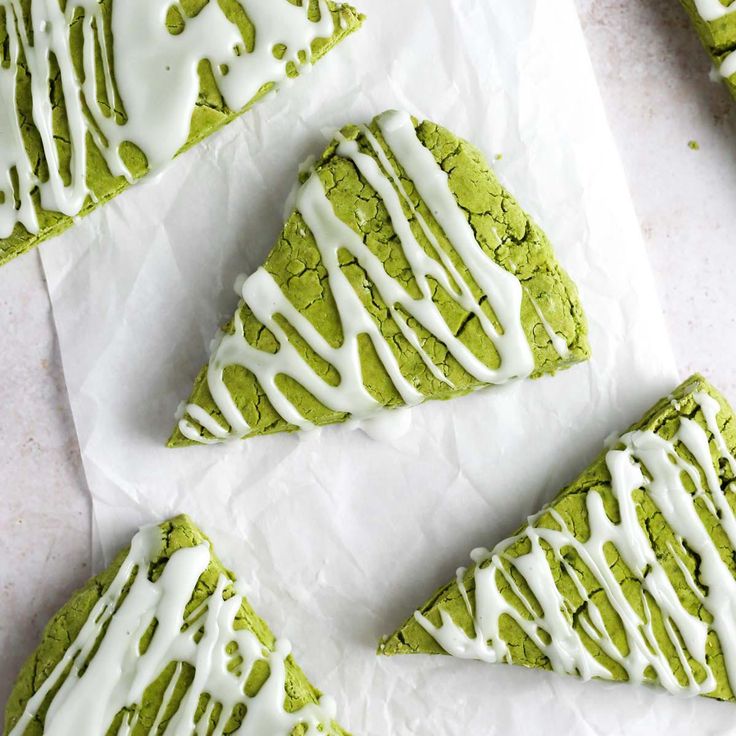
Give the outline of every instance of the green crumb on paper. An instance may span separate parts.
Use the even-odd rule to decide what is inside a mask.
[[[700,150],[700,146],[698,142],[694,139],[689,141],[687,145],[691,150],[696,151]]]

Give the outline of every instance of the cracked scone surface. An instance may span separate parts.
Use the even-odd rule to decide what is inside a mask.
[[[347,736],[333,720],[332,707],[322,709],[320,692],[309,682],[288,651],[240,594],[233,574],[226,570],[211,550],[209,540],[188,517],[181,516],[136,534],[131,549],[121,552],[111,566],[74,595],[46,626],[40,645],[22,668],[6,708],[4,735],[27,736],[43,733],[50,717],[54,733],[144,734],[179,733],[231,733],[260,727],[279,736]],[[88,630],[98,616],[100,623],[91,637]],[[118,656],[100,665],[100,661],[114,650]],[[202,653],[201,666],[197,663],[197,652]]]
[[[308,174],[303,175],[297,206],[262,268],[244,284],[251,297],[242,299],[235,319],[222,328],[227,340],[237,339],[256,351],[243,360],[244,345],[234,352],[218,347],[197,378],[184,415],[169,441],[170,447],[266,434],[340,422],[380,408],[393,408],[430,399],[449,399],[491,384],[528,375],[537,377],[585,360],[589,355],[586,320],[574,284],[556,260],[547,237],[501,185],[478,149],[438,125],[392,112],[377,117],[369,126],[346,126]],[[356,353],[343,376],[329,356],[348,350],[351,339]],[[366,395],[355,398],[356,411],[339,391],[351,378]],[[279,301],[268,327],[253,312],[272,298]],[[274,358],[285,346],[296,351],[303,363],[296,372],[293,360],[278,364]],[[419,161],[432,182],[410,177],[406,167]],[[275,363],[266,381],[252,366],[263,361]],[[391,126],[402,128],[403,138],[387,142]],[[255,279],[270,282],[268,295],[252,286]],[[304,386],[308,383],[329,398],[322,402]],[[516,308],[503,302],[505,293],[519,299]],[[447,206],[439,215],[426,202],[437,195],[437,209]],[[452,291],[460,282],[466,291],[461,299]],[[511,366],[521,352],[522,369]],[[503,338],[517,344],[499,348]]]
[[[736,3],[731,0],[680,0],[690,17],[704,46],[708,52],[715,67],[720,70],[726,84],[733,96],[736,97]],[[701,8],[705,13],[705,18],[701,13]]]
[[[243,98],[233,83],[228,89],[228,65],[231,80],[235,64],[264,51],[259,45],[259,31],[239,0],[213,0],[185,0],[172,6],[159,18],[150,19],[147,6],[125,8],[130,13],[140,12],[140,39],[119,38],[113,34],[113,12],[122,13],[112,0],[75,0],[45,17],[43,0],[7,0],[0,4],[0,102],[7,111],[0,137],[4,150],[0,156],[0,265],[69,228],[77,217],[86,215],[150,172],[149,153],[154,157],[174,141],[176,147],[152,167],[156,169],[242,114],[278,86],[284,79],[298,77],[301,64],[317,61],[362,24],[363,17],[353,7],[330,0],[310,0],[304,11],[305,47],[288,49],[278,43],[266,52],[263,64],[253,62],[247,82],[240,87],[251,96]],[[165,85],[146,107],[146,87],[156,75],[144,73],[133,81],[120,68],[126,65],[126,54],[149,59],[150,71],[178,73],[176,89],[182,88],[181,120],[174,121],[178,129],[152,133],[160,123],[155,114],[157,104],[165,108],[175,97],[160,99],[170,93]],[[213,49],[212,32],[197,39],[197,25],[212,17],[214,9],[223,14],[212,28],[223,28],[236,40],[233,58],[218,64],[206,57]],[[33,48],[33,33],[49,32],[58,23],[66,26],[51,46],[51,62],[40,64],[34,80],[26,52]],[[275,0],[274,9],[292,24],[295,1]],[[323,34],[311,39],[310,27],[321,27],[323,13],[331,16]],[[167,48],[160,53],[144,44],[156,33],[164,34],[150,44]],[[263,2],[250,5],[264,19]],[[169,52],[168,40],[181,46],[178,52]],[[94,68],[93,93],[86,84]],[[118,88],[119,77],[124,77],[128,90]],[[107,140],[111,131],[120,137],[120,142]],[[176,71],[166,54],[183,66]],[[81,106],[67,104],[73,97],[81,100]],[[47,98],[41,77],[47,72]],[[162,145],[147,146],[157,136]],[[276,69],[268,57],[282,61]],[[203,46],[201,59],[197,54],[197,46]]]
[[[706,380],[696,375],[650,410],[629,432],[612,441],[597,461],[534,518],[492,550],[475,550],[472,564],[430,598],[401,628],[383,642],[378,650],[384,654],[447,654],[494,663],[503,662],[591,678],[661,685],[674,694],[695,694],[734,701],[736,630],[731,612],[736,601],[736,425],[730,405]]]

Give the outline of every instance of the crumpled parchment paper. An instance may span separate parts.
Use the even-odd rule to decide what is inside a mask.
[[[373,654],[380,635],[391,631],[455,571],[475,545],[493,546],[585,467],[611,432],[624,429],[678,380],[639,229],[596,87],[572,0],[363,0],[367,25],[302,79],[171,165],[158,178],[135,187],[42,250],[81,452],[94,504],[96,561],[99,567],[142,525],[186,511],[214,538],[218,551],[249,585],[251,601],[278,633],[293,640],[296,655],[316,684],[337,698],[342,722],[357,734],[490,736],[510,733],[627,734],[714,732],[734,714],[727,705],[680,700],[647,689],[578,681],[550,674],[439,657],[378,658]],[[178,403],[186,397],[217,327],[234,310],[234,278],[259,266],[279,231],[300,161],[320,153],[333,130],[348,122],[364,121],[392,106],[444,124],[484,149],[504,182],[547,231],[562,262],[579,286],[591,326],[593,361],[551,378],[508,386],[447,403],[428,404],[412,411],[410,433],[388,443],[340,427],[294,436],[258,439],[232,446],[172,451],[164,447]]]

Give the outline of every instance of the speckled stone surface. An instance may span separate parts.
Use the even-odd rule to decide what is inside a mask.
[[[90,506],[53,327],[49,302],[38,256],[34,253],[0,270],[0,333],[3,339],[0,354],[0,423],[3,439],[0,449],[0,481],[2,496],[0,507],[0,652],[0,702],[4,705],[17,672],[34,647],[47,620],[90,575]]]
[[[709,81],[710,63],[685,12],[678,3],[658,0],[576,0],[609,120],[623,161],[633,199],[642,226],[681,375],[702,371],[733,401],[736,397],[736,316],[732,276],[736,268],[736,107],[724,84]],[[697,141],[699,150],[690,149],[688,142]]]
[[[581,17],[614,135],[618,143],[650,252],[682,377],[700,369],[732,400],[736,400],[736,319],[732,279],[736,265],[736,107],[725,88],[708,80],[709,62],[680,4],[658,0],[578,0]],[[1,426],[0,465],[3,499],[0,509],[0,652],[0,705],[5,703],[14,674],[35,645],[45,621],[90,574],[90,519],[86,490],[38,256],[32,252],[0,270],[0,377]],[[692,151],[687,142],[696,140],[701,149]]]

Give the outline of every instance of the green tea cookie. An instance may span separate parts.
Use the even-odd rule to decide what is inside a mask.
[[[362,23],[362,17],[352,7],[330,0],[17,0],[0,0],[0,265],[69,227],[76,217],[87,214],[149,172],[160,169],[178,154],[231,121],[289,78],[297,77],[301,68],[317,60]]]
[[[694,22],[702,42],[709,53],[716,68],[724,79],[732,94],[736,97],[736,2],[732,0],[680,0]]]
[[[449,399],[492,384],[555,372],[589,357],[586,323],[575,287],[556,260],[547,238],[499,183],[478,149],[432,122],[417,123],[406,113],[386,112],[367,126],[348,126],[340,132],[311,171],[303,175],[294,210],[263,267],[237,286],[243,297],[233,319],[216,339],[209,364],[200,373],[169,444],[173,446],[222,441],[373,417],[384,409],[416,405],[428,399]]]
[[[661,685],[672,693],[734,700],[736,663],[736,427],[733,411],[721,395],[700,376],[695,376],[649,411],[628,433],[609,442],[606,450],[582,475],[512,537],[499,543],[493,550],[475,550],[472,564],[438,592],[379,648],[383,654],[442,653],[494,663],[510,663],[589,678]]]
[[[22,669],[6,708],[4,736],[99,734],[141,736],[145,734],[229,734],[283,736],[347,736],[334,721],[334,703],[320,695],[289,655],[290,645],[284,640],[277,640],[241,594],[234,576],[217,560],[205,535],[184,515],[158,526],[144,528],[134,537],[130,549],[120,554],[111,566],[74,595],[45,628],[41,644]]]

